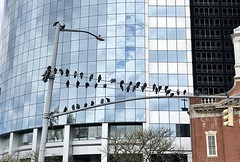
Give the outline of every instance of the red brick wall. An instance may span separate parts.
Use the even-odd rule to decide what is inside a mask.
[[[193,162],[240,162],[240,130],[239,125],[237,119],[239,119],[238,115],[235,116],[235,120],[234,127],[223,127],[222,120],[222,116],[216,116],[216,114],[211,114],[212,116],[213,117],[191,118],[190,123],[191,121],[191,134],[192,146],[193,158]],[[211,131],[209,130],[216,131],[217,131],[216,138],[217,136],[217,148],[218,156],[216,157],[208,158],[207,155],[206,138],[205,131]]]

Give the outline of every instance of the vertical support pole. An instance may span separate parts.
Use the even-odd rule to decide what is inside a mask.
[[[34,154],[38,152],[36,152],[37,150],[37,146],[39,141],[38,130],[36,127],[35,129],[33,129],[32,145],[32,151]],[[31,162],[35,162],[37,160],[35,159],[31,159]]]
[[[47,138],[48,130],[48,126],[49,114],[51,102],[54,78],[50,77],[49,80],[48,90],[47,95],[47,100],[45,104],[43,115],[42,131],[40,144],[39,155],[38,162],[44,162],[45,150]],[[52,58],[51,67],[51,75],[55,76],[54,75],[54,69],[56,65],[56,61],[57,55],[58,45],[60,29],[61,27],[59,22],[57,22],[55,23],[56,29],[55,34],[54,45]]]
[[[63,154],[63,160],[61,161],[65,162],[72,161],[70,160],[71,152],[70,147],[72,147],[70,143],[71,138],[70,133],[70,125],[65,125],[64,128],[64,138],[63,151],[64,149]]]
[[[102,148],[108,147],[106,148],[109,149],[108,146],[109,148],[108,143],[108,137],[109,139],[108,133],[109,135],[108,130],[109,132],[108,127],[108,123],[102,123]],[[107,154],[104,152],[101,153],[101,162],[109,162],[109,157],[108,150],[106,150],[107,152]]]

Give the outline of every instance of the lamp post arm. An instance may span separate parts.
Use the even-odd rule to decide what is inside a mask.
[[[81,32],[86,33],[93,36],[93,38],[94,36],[97,40],[102,41],[106,40],[99,35],[96,35],[90,32],[84,30],[74,29],[60,29],[61,31],[66,32]]]

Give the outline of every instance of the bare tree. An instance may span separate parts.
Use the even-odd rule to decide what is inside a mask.
[[[18,161],[23,162],[31,162],[32,159],[35,162],[37,162],[38,158],[38,151],[30,151],[24,154],[19,157],[17,157],[13,155],[9,154],[5,155],[4,156],[1,160],[0,158],[0,162],[20,162]],[[45,158],[45,162],[62,162],[62,160],[61,156],[60,156],[53,154],[52,156],[46,157]]]
[[[169,129],[161,128],[156,130],[155,129],[141,130],[134,130],[128,133],[123,134],[121,133],[116,133],[109,138],[109,143],[103,151],[107,154],[111,161],[116,162],[141,162],[145,161],[156,162],[170,162],[174,159],[179,161],[184,162],[182,149],[174,145],[174,141],[176,140],[176,137],[171,136],[171,132]]]
[[[17,162],[18,161],[17,157],[9,154],[5,154],[7,155],[3,155],[3,156],[0,160],[0,162]]]

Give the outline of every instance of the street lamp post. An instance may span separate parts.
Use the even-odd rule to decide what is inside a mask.
[[[94,37],[98,40],[100,41],[104,41],[104,40],[100,35],[96,35],[90,32],[82,30],[66,29],[65,30],[65,25],[60,26],[62,25],[59,22],[55,22],[53,26],[55,26],[56,27],[55,34],[53,52],[51,66],[51,73],[49,77],[49,82],[47,95],[47,99],[44,107],[43,116],[42,131],[40,145],[38,162],[44,162],[45,152],[46,143],[47,139],[48,129],[48,122],[50,115],[49,116],[50,111],[50,107],[52,98],[53,85],[54,81],[54,71],[56,64],[57,52],[58,48],[59,36],[60,31],[73,32],[81,32],[86,33]]]

